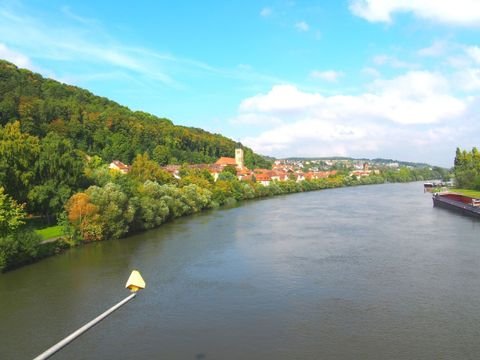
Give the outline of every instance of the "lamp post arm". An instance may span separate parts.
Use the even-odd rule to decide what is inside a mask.
[[[42,360],[47,359],[65,346],[67,345],[83,334],[85,332],[97,324],[116,310],[125,304],[136,296],[136,291],[109,309],[74,332],[38,356],[32,360]]]

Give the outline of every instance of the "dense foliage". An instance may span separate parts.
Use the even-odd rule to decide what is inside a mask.
[[[431,168],[429,167],[417,168],[401,167],[397,169],[390,169],[382,171],[382,175],[387,182],[409,182],[413,181],[436,180],[441,180],[448,181],[451,175],[449,170],[439,167],[435,166]]]
[[[286,181],[273,181],[268,186],[252,181],[239,181],[227,166],[215,182],[208,171],[184,167],[181,171],[181,179],[175,183],[171,181],[169,183],[158,181],[148,175],[157,173],[159,166],[144,156],[138,156],[133,165],[135,168],[136,162],[147,163],[150,171],[145,173],[131,172],[125,176],[114,173],[106,174],[102,184],[91,186],[86,191],[73,195],[67,205],[68,217],[73,225],[75,234],[79,239],[88,241],[122,237],[128,233],[156,227],[171,219],[223,205],[230,205],[243,200],[300,192],[347,186],[366,185],[388,182],[403,182],[437,178],[442,177],[443,169],[436,170],[428,168],[420,169],[401,168],[396,170],[389,170],[365,177],[356,178],[340,172],[327,178],[301,181],[290,180]]]
[[[42,77],[27,70],[19,69],[13,64],[0,60],[0,181],[6,192],[16,200],[27,205],[27,211],[47,216],[58,215],[68,198],[74,193],[89,186],[84,175],[86,158],[96,156],[106,164],[115,159],[130,164],[140,154],[145,154],[159,165],[186,163],[212,163],[222,156],[231,156],[238,144],[228,138],[199,129],[173,125],[171,121],[142,112],[134,112],[108,99],[96,96],[85,90]],[[268,167],[271,163],[249,149],[244,147],[245,164],[249,167]]]
[[[5,268],[10,268],[23,263],[30,261],[38,256],[40,245],[40,237],[31,230],[23,228],[25,221],[25,213],[23,207],[10,197],[4,193],[3,187],[0,187],[0,271]]]
[[[468,189],[476,190],[480,190],[480,154],[477,148],[473,147],[472,151],[469,152],[465,150],[456,149],[456,154],[454,164],[454,169],[456,185],[461,188]]]

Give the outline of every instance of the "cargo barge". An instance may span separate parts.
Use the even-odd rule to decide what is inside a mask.
[[[436,207],[441,207],[447,209],[456,211],[469,216],[480,218],[480,199],[473,198],[463,195],[452,193],[437,193],[433,195],[433,205]]]

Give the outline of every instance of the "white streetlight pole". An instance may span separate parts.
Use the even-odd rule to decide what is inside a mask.
[[[143,279],[138,271],[134,270],[131,274],[127,282],[126,287],[130,289],[133,292],[129,296],[110,308],[106,311],[77,330],[33,359],[34,360],[42,360],[47,359],[64,347],[76,339],[91,328],[100,322],[108,316],[131,300],[137,295],[137,290],[145,288],[145,283]]]

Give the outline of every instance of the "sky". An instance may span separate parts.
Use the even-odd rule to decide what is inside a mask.
[[[262,154],[279,158],[297,156],[311,157],[348,156],[359,158],[386,158],[427,163],[448,167],[452,166],[456,147],[469,150],[480,143],[480,10],[480,0],[327,0],[309,1],[271,0],[188,1],[140,0],[136,1],[0,0],[0,58],[65,83],[85,88],[98,95],[107,97],[134,110],[140,110],[171,119],[176,124],[197,127],[232,138]]]

